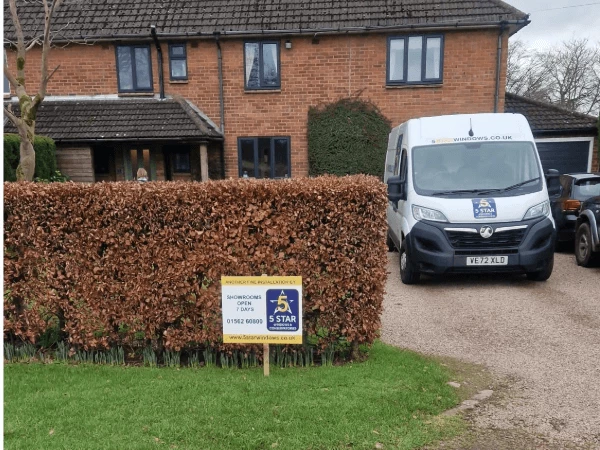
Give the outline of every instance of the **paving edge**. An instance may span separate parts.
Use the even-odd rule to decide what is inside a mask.
[[[479,403],[488,400],[493,394],[494,390],[482,390],[469,399],[464,401],[458,406],[442,413],[443,416],[453,416],[465,411],[473,409],[479,405]]]

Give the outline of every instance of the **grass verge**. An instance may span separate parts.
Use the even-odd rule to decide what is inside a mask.
[[[4,444],[6,449],[115,449],[177,448],[182,449],[335,449],[340,448],[371,449],[375,447],[409,449],[451,437],[463,431],[465,426],[461,419],[435,417],[441,412],[455,405],[459,399],[453,389],[445,384],[450,376],[445,368],[426,358],[376,342],[367,361],[343,366],[294,369],[272,368],[271,377],[263,378],[262,369],[152,369],[140,367],[115,367],[95,365],[35,364],[11,364],[5,366]]]

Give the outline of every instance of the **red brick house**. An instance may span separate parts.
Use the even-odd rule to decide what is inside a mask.
[[[416,116],[504,111],[507,38],[529,23],[528,16],[499,0],[435,2],[431,0],[265,0],[229,0],[152,2],[148,0],[111,1],[94,0],[63,4],[54,23],[56,47],[50,52],[49,67],[60,66],[49,83],[48,96],[38,115],[38,133],[55,138],[59,148],[59,168],[75,181],[131,180],[137,167],[146,167],[152,179],[180,179],[197,180],[244,175],[273,178],[308,175],[307,116],[309,107],[356,93],[376,103],[394,125]],[[34,36],[43,18],[40,4],[19,0],[19,12],[27,35]],[[5,3],[5,44],[10,68],[16,61],[10,45],[14,31]],[[28,53],[28,85],[35,85],[40,51],[36,47]]]

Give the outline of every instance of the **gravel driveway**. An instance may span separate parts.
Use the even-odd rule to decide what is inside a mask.
[[[573,254],[557,253],[552,277],[545,283],[531,282],[520,276],[462,276],[438,278],[425,277],[418,286],[405,286],[400,282],[398,253],[389,253],[387,290],[384,306],[382,338],[385,342],[427,354],[445,356],[485,365],[498,377],[512,380],[511,395],[501,402],[492,402],[481,407],[475,417],[476,425],[487,428],[519,428],[594,448],[600,448],[600,268],[583,268],[576,266]]]

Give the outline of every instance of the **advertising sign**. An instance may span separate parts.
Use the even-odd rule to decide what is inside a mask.
[[[475,219],[489,219],[497,217],[497,211],[496,204],[494,199],[472,199],[474,215]]]
[[[222,290],[223,343],[302,344],[302,277],[233,277],[225,276],[221,278]]]

